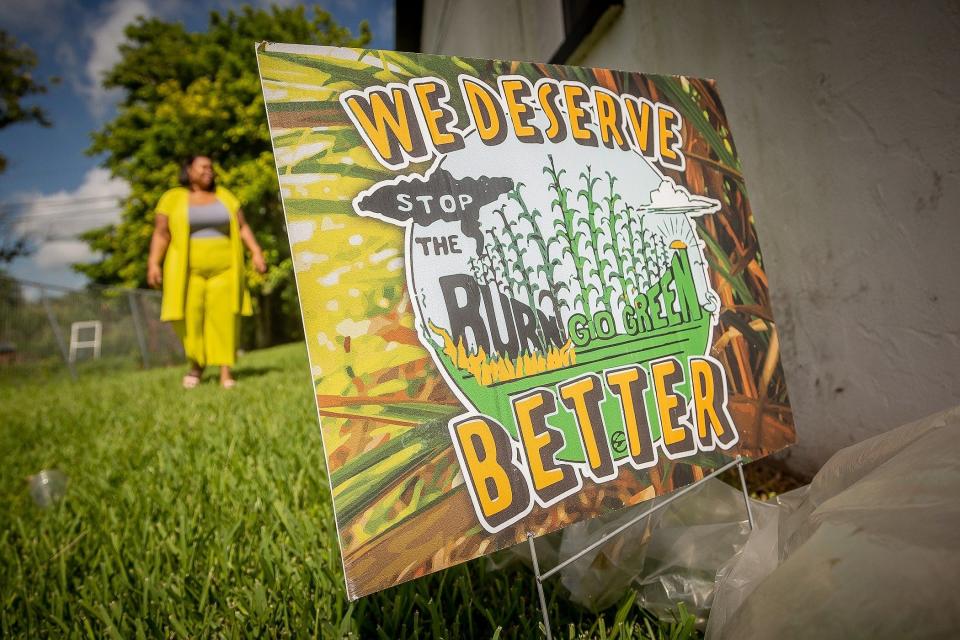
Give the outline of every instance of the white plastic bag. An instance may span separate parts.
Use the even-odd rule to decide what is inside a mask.
[[[937,638],[960,637],[960,407],[906,425],[835,453],[809,486],[781,496],[777,517],[755,531],[741,554],[722,570],[706,633],[712,638]]]

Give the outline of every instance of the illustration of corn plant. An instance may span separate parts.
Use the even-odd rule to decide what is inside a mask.
[[[479,256],[470,259],[469,262],[470,270],[478,284],[483,286],[491,284],[495,284],[495,279],[491,273],[489,264]]]
[[[586,269],[588,260],[586,256],[582,255],[577,237],[576,223],[578,211],[570,206],[569,199],[572,190],[562,185],[561,179],[566,170],[557,170],[552,155],[548,154],[548,165],[544,166],[543,172],[550,177],[549,190],[554,192],[555,196],[550,205],[561,213],[561,218],[554,221],[554,228],[560,233],[548,241],[548,248],[555,242],[559,246],[560,258],[565,254],[569,255],[574,263],[576,276],[579,287],[575,300],[579,305],[583,314],[589,318],[592,314],[590,300],[590,292],[597,290],[588,280],[588,273]]]
[[[600,296],[604,307],[612,314],[611,300],[614,289],[611,283],[611,276],[616,276],[612,271],[613,264],[604,255],[602,240],[603,228],[600,216],[602,209],[594,194],[595,185],[601,178],[593,176],[591,166],[587,165],[586,171],[579,173],[585,185],[577,194],[578,199],[584,200],[586,204],[586,215],[580,218],[578,222],[580,226],[585,227],[588,234],[586,245],[592,250],[593,258],[593,267],[588,273],[595,276],[600,283]]]
[[[616,208],[617,202],[622,200],[621,196],[615,190],[616,177],[605,171],[608,185],[608,195],[603,198],[607,208],[607,232],[609,236],[609,242],[604,248],[612,252],[617,268],[616,276],[621,288],[622,296],[625,306],[631,306],[630,285],[629,272],[631,268],[631,256],[621,248],[618,225],[619,218]]]
[[[521,188],[526,186],[521,182],[517,182],[512,190],[508,193],[508,198],[516,202],[520,208],[519,217],[528,224],[531,230],[524,237],[528,251],[531,247],[539,253],[540,263],[532,272],[528,268],[528,276],[543,275],[547,285],[547,290],[539,292],[537,303],[541,305],[545,297],[550,299],[554,313],[559,314],[561,309],[570,308],[565,299],[559,299],[559,293],[564,290],[569,291],[569,285],[564,282],[557,282],[555,275],[556,269],[562,262],[557,258],[551,258],[547,242],[540,231],[540,223],[543,217],[540,211],[536,209],[530,210],[523,198]]]
[[[507,248],[502,241],[495,228],[490,228],[485,230],[491,241],[486,247],[492,247],[492,253],[484,249],[490,256],[493,274],[498,277],[496,282],[497,286],[502,283],[504,287],[496,287],[510,298],[516,296],[523,290],[524,280],[515,278],[517,271],[509,256]]]
[[[643,238],[644,228],[644,221],[641,216],[636,226],[634,222],[634,215],[636,211],[629,203],[625,203],[623,209],[623,231],[626,235],[627,245],[629,249],[630,270],[635,296],[649,288],[649,276],[646,270],[645,257],[642,252],[644,248],[642,241],[638,247],[638,239]],[[635,227],[639,225],[639,231]]]
[[[427,322],[425,319],[421,319],[419,325],[421,329],[422,335],[429,336],[433,335],[431,331]],[[416,293],[416,297],[420,305],[426,304],[426,297],[425,292],[422,288]]]
[[[507,256],[507,263],[512,275],[519,275],[517,282],[521,291],[526,294],[528,305],[533,315],[538,339],[542,345],[546,344],[545,334],[540,324],[532,281],[533,270],[527,266],[524,260],[521,245],[523,239],[516,229],[518,223],[508,219],[504,207],[495,209],[503,224],[502,233],[508,241],[509,250],[512,256]]]
[[[652,237],[654,248],[654,253],[656,272],[655,278],[661,277],[665,271],[669,262],[669,254],[663,236],[653,232]]]
[[[493,284],[499,292],[511,298],[514,294],[515,285],[507,259],[505,248],[494,230],[488,228],[487,233],[491,239],[491,243],[485,246],[484,252],[487,257],[487,261]],[[494,251],[489,251],[491,246]]]
[[[652,241],[652,234],[646,227],[646,221],[644,217],[640,215],[637,227],[635,237],[636,244],[634,246],[635,255],[639,268],[637,272],[639,278],[642,272],[642,287],[641,291],[645,291],[651,287],[653,283],[655,263],[654,245]]]
[[[483,251],[477,256],[470,259],[468,263],[471,271],[478,284],[482,286],[493,286],[494,290],[503,295],[512,295],[512,290],[509,283],[502,276],[508,268],[499,256],[489,250],[488,246],[484,246]]]

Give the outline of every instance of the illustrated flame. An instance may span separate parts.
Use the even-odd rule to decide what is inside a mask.
[[[443,339],[443,351],[458,369],[471,373],[480,384],[487,386],[494,383],[512,380],[566,367],[575,364],[576,356],[573,344],[569,339],[561,348],[551,346],[545,354],[523,354],[514,359],[504,356],[488,357],[483,348],[479,348],[477,353],[472,354],[468,353],[462,338],[455,345],[449,333],[444,329],[430,322],[430,329]]]

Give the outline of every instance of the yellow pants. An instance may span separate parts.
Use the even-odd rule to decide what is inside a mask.
[[[235,291],[236,275],[233,271],[230,238],[198,238],[190,240],[189,253],[189,272],[187,282],[184,319],[173,323],[176,332],[182,340],[187,358],[201,366],[234,366],[238,319],[233,310],[232,296]]]

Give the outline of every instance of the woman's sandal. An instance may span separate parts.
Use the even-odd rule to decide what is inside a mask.
[[[184,389],[192,389],[198,386],[201,380],[199,376],[193,373],[189,373],[183,377],[182,381],[182,385]]]

